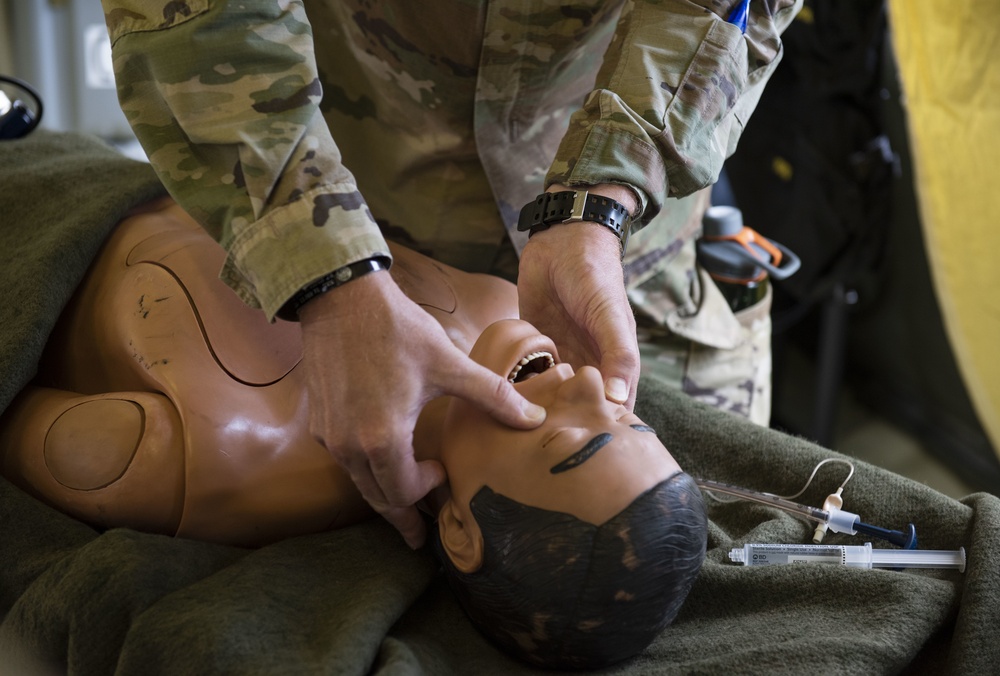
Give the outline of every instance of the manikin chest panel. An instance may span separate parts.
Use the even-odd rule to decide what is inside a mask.
[[[287,375],[302,358],[301,336],[297,325],[281,321],[269,326],[260,312],[237,301],[225,285],[215,276],[207,277],[204,271],[221,270],[225,256],[222,248],[205,243],[206,234],[199,230],[171,230],[155,234],[139,242],[127,255],[126,266],[137,279],[152,277],[155,271],[143,266],[157,266],[173,277],[193,312],[193,318],[184,317],[183,321],[194,320],[200,330],[206,347],[221,369],[233,379],[248,385],[262,386],[274,383]],[[143,294],[135,299],[132,310],[145,320],[159,309],[159,305],[173,300],[172,296],[149,297]],[[184,298],[177,298],[183,306]]]

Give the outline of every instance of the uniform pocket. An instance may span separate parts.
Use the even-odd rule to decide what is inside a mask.
[[[700,298],[697,314],[687,315],[677,309],[668,315],[664,326],[656,327],[643,326],[640,321],[639,336],[643,375],[662,381],[713,407],[747,417],[754,422],[766,426],[769,422],[771,403],[771,328],[770,313],[772,293],[769,287],[764,299],[734,315],[722,294],[705,271],[698,267]]]
[[[181,24],[207,11],[210,6],[210,0],[104,0],[105,18],[112,45],[123,35],[136,32],[161,30]]]
[[[744,416],[752,421],[765,426],[769,423],[771,404],[771,328],[770,311],[772,300],[772,292],[770,286],[764,298],[755,304],[735,314],[729,313],[739,325],[739,341],[731,347],[722,348],[703,343],[692,342],[681,390],[691,396],[717,408]]]

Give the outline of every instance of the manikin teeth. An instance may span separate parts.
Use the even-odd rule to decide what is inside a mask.
[[[530,368],[524,373],[529,374],[535,374],[540,373],[556,365],[553,357],[550,353],[541,351],[531,353],[522,358],[514,367],[508,377],[508,381],[512,383],[517,382],[523,368],[531,364]]]

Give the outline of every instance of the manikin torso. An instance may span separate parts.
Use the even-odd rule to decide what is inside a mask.
[[[217,277],[226,253],[174,203],[164,199],[125,219],[113,232],[64,313],[47,346],[35,386],[27,389],[4,416],[0,436],[3,474],[62,510],[98,526],[127,526],[142,530],[241,545],[256,545],[293,535],[348,525],[371,515],[347,474],[309,433],[307,392],[300,363],[302,352],[299,324],[279,321],[269,325],[261,313],[245,306]],[[467,274],[397,246],[391,273],[405,293],[439,321],[452,341],[466,353],[486,326],[499,319],[518,316],[515,286],[494,277]],[[434,443],[433,403],[418,426],[415,442]]]

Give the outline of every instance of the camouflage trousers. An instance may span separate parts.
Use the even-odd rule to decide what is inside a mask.
[[[696,262],[694,241],[701,231],[701,218],[708,205],[708,190],[681,200],[671,200],[663,215],[633,237],[626,262],[629,298],[635,311],[642,372],[645,377],[656,379],[716,408],[743,416],[763,426],[769,425],[771,403],[771,289],[759,303],[733,314],[722,293],[709,276]]]

